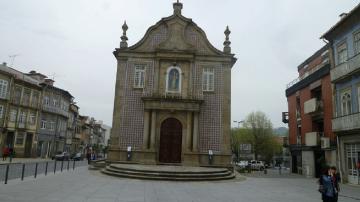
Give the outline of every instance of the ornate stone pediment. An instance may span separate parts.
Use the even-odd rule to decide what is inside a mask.
[[[184,17],[180,14],[173,14],[172,16],[165,18],[161,20],[155,25],[149,28],[143,38],[139,42],[132,46],[123,50],[138,52],[155,52],[159,51],[174,52],[189,52],[201,55],[224,55],[224,53],[212,46],[208,40],[204,31],[199,27],[190,19]]]
[[[186,22],[182,21],[177,18],[177,19],[169,21],[166,23],[169,31],[166,40],[159,44],[156,48],[157,50],[176,51],[195,51],[195,46],[189,43],[187,39],[185,37],[185,32]]]

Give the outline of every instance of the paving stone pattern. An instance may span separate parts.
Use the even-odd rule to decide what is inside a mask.
[[[246,180],[235,180],[216,182],[177,182],[155,181],[147,181],[116,178],[104,175],[97,171],[90,171],[85,167],[81,167],[72,172],[64,172],[56,175],[42,176],[36,179],[32,178],[28,178],[24,181],[15,180],[9,181],[8,185],[0,184],[0,201],[13,202],[27,201],[46,202],[125,202],[218,202],[267,202],[271,201],[280,202],[317,202],[321,201],[320,195],[317,191],[316,179],[296,178],[289,177],[275,178],[248,177]],[[354,197],[359,197],[360,193],[360,187],[344,185],[342,193]],[[339,202],[358,202],[358,200],[348,197],[339,197]]]

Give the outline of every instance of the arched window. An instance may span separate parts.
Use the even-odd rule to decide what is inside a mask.
[[[351,114],[352,109],[351,108],[351,97],[350,92],[346,92],[342,94],[341,99],[341,103],[342,115],[347,115]]]
[[[181,73],[182,73],[180,68],[176,66],[173,66],[168,68],[166,78],[166,92],[169,93],[181,93],[181,81],[182,77]]]

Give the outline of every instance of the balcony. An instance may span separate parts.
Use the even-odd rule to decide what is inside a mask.
[[[360,130],[360,113],[354,113],[356,114],[352,114],[340,117],[334,118],[332,121],[332,128],[334,132],[348,131],[355,130]]]
[[[305,145],[308,146],[318,146],[320,143],[320,137],[324,135],[323,134],[322,132],[310,132],[305,134]]]
[[[322,118],[323,112],[323,104],[322,100],[318,100],[317,98],[312,98],[304,103],[304,114],[308,114],[312,116],[313,118],[317,117]]]
[[[360,70],[360,54],[357,54],[357,55],[351,58],[346,62],[338,65],[333,69],[331,71],[331,80],[332,82],[340,79],[345,77],[354,72]]]

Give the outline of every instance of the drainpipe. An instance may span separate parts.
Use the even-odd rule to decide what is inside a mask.
[[[342,184],[344,181],[343,176],[343,172],[342,172],[343,170],[341,166],[340,157],[340,149],[339,138],[337,134],[337,151],[338,159],[337,157],[338,166],[340,173],[339,171],[341,182]]]

